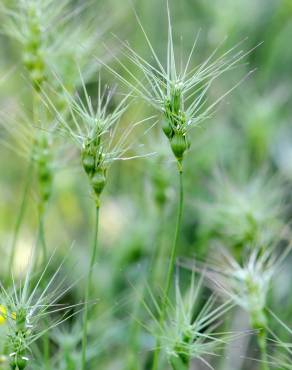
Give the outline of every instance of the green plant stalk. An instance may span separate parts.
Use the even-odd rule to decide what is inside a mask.
[[[27,170],[25,183],[21,202],[18,215],[16,221],[14,230],[10,256],[9,255],[8,270],[8,275],[9,277],[13,266],[15,257],[16,249],[17,242],[21,225],[23,220],[27,203],[27,198],[32,178],[33,166],[34,161],[33,159],[33,155],[31,155],[30,158],[28,168]]]
[[[263,329],[260,329],[257,335],[257,339],[260,350],[261,356],[261,362],[262,360],[261,366],[261,370],[269,370],[268,360],[267,353],[267,333],[265,328],[261,328]]]
[[[43,263],[46,264],[47,260],[47,250],[45,234],[44,217],[45,216],[43,212],[41,215],[40,213],[39,224],[39,240],[41,244],[42,248],[43,259]]]
[[[157,286],[163,285],[163,277],[165,270],[161,271],[161,266],[163,266],[165,260],[166,254],[164,239],[165,217],[165,208],[160,206],[159,211],[158,218],[160,221],[158,224],[156,242],[157,244],[152,256],[150,265],[151,269],[150,271],[151,275],[151,279],[153,283]]]
[[[160,221],[157,226],[156,235],[156,247],[152,253],[149,264],[148,269],[146,273],[152,283],[156,282],[157,287],[162,285],[158,284],[162,282],[161,271],[158,271],[160,263],[164,257],[165,251],[160,248],[162,244],[164,227],[165,221],[165,211],[164,207],[158,207],[158,218]],[[138,335],[140,330],[141,326],[137,320],[133,320],[130,330],[129,338],[129,344],[130,350],[126,360],[125,370],[137,370],[141,368],[137,354],[139,353]],[[146,291],[147,285],[147,280],[142,276],[141,289],[141,299],[143,299]],[[135,303],[133,310],[133,317],[138,317],[138,313],[141,307],[141,300]]]
[[[44,335],[43,342],[44,360],[45,369],[48,370],[52,369],[51,368],[50,357],[50,341],[48,332],[46,331]],[[47,322],[46,324],[48,324]]]
[[[178,355],[178,357],[174,357],[174,355],[170,360],[171,366],[173,370],[188,370],[189,368],[189,361],[186,362],[182,360]]]
[[[96,258],[98,243],[98,237],[99,215],[99,202],[96,206],[95,219],[95,223],[93,239],[91,257],[88,274],[86,283],[85,292],[85,296],[83,322],[83,326],[82,349],[82,364],[81,369],[86,370],[86,352],[87,342],[88,320],[88,303],[90,291],[92,277],[92,273]]]
[[[41,215],[40,213],[38,223],[37,243],[37,247],[41,244],[43,255],[43,260],[41,261],[44,265],[45,267],[46,260],[47,262],[46,255],[47,255],[46,250],[46,245],[44,227],[44,215]],[[39,262],[39,256],[40,256],[39,252],[39,248],[37,248],[36,248],[34,253],[33,264],[33,265],[35,269]]]
[[[138,370],[142,369],[142,365],[139,360],[138,355],[140,351],[140,347],[138,337],[140,326],[138,322],[134,318],[131,325],[129,335],[129,353],[126,358],[124,370]],[[134,303],[133,312],[133,317],[138,317],[138,314],[141,307],[141,303],[139,299]],[[137,289],[142,290],[142,297],[144,296],[146,288],[143,276],[140,283]]]
[[[41,243],[42,247],[43,255],[43,265],[45,266],[47,262],[47,251],[45,238],[44,217],[44,213],[43,213],[39,215],[38,236],[38,243]],[[48,331],[44,333],[43,342],[44,362],[45,368],[46,370],[50,370],[51,369],[50,362],[50,343]],[[35,264],[39,263],[38,262],[38,249],[36,249],[35,254]]]
[[[48,333],[45,333],[44,338],[44,344],[43,342],[44,350],[44,360],[45,368],[46,370],[50,370],[51,369],[50,362],[50,346],[49,337]]]
[[[180,233],[182,217],[183,207],[183,199],[184,195],[183,188],[183,172],[181,167],[179,167],[179,198],[177,218],[176,224],[174,241],[172,246],[170,258],[167,275],[166,280],[166,284],[163,296],[162,314],[162,318],[164,318],[165,310],[166,306],[167,298],[169,294],[171,284],[171,280],[173,273],[175,265],[175,260],[177,251],[179,235]]]
[[[177,216],[175,232],[174,240],[171,251],[167,274],[166,279],[166,284],[163,293],[162,301],[161,310],[159,321],[160,324],[162,324],[164,320],[167,305],[167,301],[170,289],[171,284],[171,280],[173,273],[175,265],[175,261],[177,250],[182,218],[184,193],[183,184],[183,173],[182,166],[181,162],[178,162],[179,182],[179,196]],[[160,344],[157,340],[156,347],[154,352],[153,359],[152,370],[158,370],[158,365],[160,350]]]
[[[8,267],[8,275],[9,275],[14,263],[15,256],[16,250],[16,246],[19,234],[20,229],[25,212],[27,200],[27,197],[32,179],[32,175],[34,164],[34,149],[35,143],[33,143],[29,160],[29,163],[26,175],[26,179],[23,194],[19,211],[15,226],[13,235],[13,239],[11,249],[11,253],[9,258]],[[40,102],[40,97],[38,92],[33,88],[32,96],[33,108],[32,106],[33,114],[33,121],[37,128],[39,121],[39,108],[38,106]]]

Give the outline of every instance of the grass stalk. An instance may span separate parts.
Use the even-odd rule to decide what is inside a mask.
[[[43,344],[44,358],[44,362],[45,370],[49,370],[51,369],[50,352],[50,341],[49,334],[47,331],[44,335],[43,340]],[[48,326],[48,323],[47,324]]]
[[[172,246],[168,268],[165,287],[163,293],[161,311],[159,320],[161,325],[163,323],[166,311],[168,297],[171,285],[171,279],[174,271],[176,254],[177,254],[178,241],[181,227],[183,208],[184,191],[183,186],[183,172],[181,163],[178,163],[179,181],[179,195],[177,216],[174,239]],[[158,366],[160,350],[160,344],[158,340],[156,346],[154,353],[153,358],[152,370],[157,370]]]
[[[20,206],[18,215],[16,221],[13,236],[11,251],[9,258],[8,267],[8,274],[9,276],[13,266],[15,257],[17,241],[18,239],[20,229],[25,212],[27,201],[27,197],[31,183],[32,179],[32,175],[34,164],[34,157],[35,143],[33,143],[30,154],[28,167],[27,169],[25,182]],[[33,122],[37,126],[39,122],[39,111],[40,97],[38,92],[33,88],[32,96],[32,100]]]
[[[83,326],[82,349],[82,362],[81,369],[86,370],[86,351],[87,343],[88,321],[88,304],[91,285],[93,268],[96,260],[97,249],[98,245],[98,237],[99,215],[99,205],[97,205],[95,215],[95,222],[92,247],[91,253],[91,257],[88,274],[86,284],[85,290],[85,294],[83,322]]]
[[[260,330],[257,335],[257,339],[260,350],[261,358],[261,370],[269,370],[268,360],[267,351],[267,336],[266,329],[264,328]]]
[[[27,199],[31,182],[32,178],[33,166],[34,159],[33,161],[33,155],[31,155],[30,158],[28,167],[26,173],[26,177],[23,192],[20,206],[16,221],[14,230],[13,234],[13,238],[11,248],[11,252],[9,257],[8,268],[8,276],[10,276],[13,267],[16,251],[17,242],[21,226],[25,212],[26,207],[27,203]]]
[[[157,228],[156,247],[151,258],[150,267],[151,280],[155,285],[159,287],[163,285],[165,270],[161,268],[164,264],[166,257],[166,251],[164,239],[165,221],[166,216],[164,206],[159,208],[158,218],[160,221]]]
[[[189,368],[189,361],[182,361],[180,357],[175,357],[173,356],[170,362],[171,362],[171,366],[173,370],[188,370]]]
[[[177,251],[179,235],[180,233],[182,217],[183,207],[183,198],[184,194],[183,189],[183,173],[182,168],[179,168],[179,199],[176,224],[174,240],[171,251],[169,264],[167,273],[165,289],[164,291],[163,298],[162,314],[164,315],[165,308],[170,289],[171,284],[171,280],[173,273],[175,265],[175,260]]]
[[[160,221],[157,225],[156,236],[156,248],[153,250],[146,273],[150,280],[152,284],[159,287],[163,285],[163,277],[165,270],[161,271],[161,266],[163,266],[165,254],[165,250],[163,240],[165,224],[165,210],[163,206],[158,208],[158,212],[157,216]],[[131,325],[129,336],[129,346],[130,350],[128,355],[126,361],[125,369],[130,370],[138,370],[139,363],[138,355],[139,351],[139,342],[138,337],[141,326],[139,322],[134,319]],[[133,311],[133,317],[137,317],[142,305],[141,301],[143,300],[147,290],[148,278],[146,281],[143,275],[140,285],[142,293],[141,294],[141,298],[134,304]]]
[[[44,214],[41,214],[39,220],[39,241],[41,245],[42,249],[42,253],[43,263],[45,265],[47,261],[47,250],[45,234],[44,218]]]

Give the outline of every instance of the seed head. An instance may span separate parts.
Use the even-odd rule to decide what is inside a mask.
[[[54,176],[55,172],[66,164],[68,156],[68,145],[60,140],[60,137],[56,135],[56,123],[53,119],[49,122],[47,121],[43,122],[38,125],[33,123],[26,113],[14,106],[14,115],[3,111],[0,115],[0,127],[5,131],[6,135],[0,140],[2,144],[26,160],[36,174],[38,193],[39,212],[43,213],[50,198],[52,193]]]
[[[196,358],[206,364],[207,362],[204,358],[205,355],[215,355],[217,350],[228,341],[235,337],[235,333],[217,333],[216,329],[220,324],[222,319],[232,307],[229,301],[223,304],[218,302],[217,298],[213,294],[199,311],[198,303],[198,298],[201,289],[202,279],[195,283],[195,278],[193,273],[190,286],[186,293],[182,294],[178,278],[176,280],[176,290],[175,303],[167,302],[167,313],[163,323],[155,319],[155,325],[152,331],[153,335],[157,338],[160,345],[174,369],[187,368],[191,360]],[[158,308],[157,302],[153,302]],[[152,318],[156,317],[152,314]]]
[[[62,262],[51,277],[46,276],[49,265],[52,260],[52,256],[41,274],[39,279],[32,278],[32,273],[35,262],[35,247],[34,247],[29,266],[24,280],[19,286],[13,281],[12,289],[7,290],[0,284],[0,298],[3,303],[1,306],[2,318],[5,314],[4,320],[7,322],[7,328],[8,332],[5,339],[6,346],[9,351],[9,358],[11,369],[21,370],[26,368],[30,360],[31,345],[45,333],[70,317],[69,312],[70,307],[58,304],[59,300],[71,289],[72,285],[67,288],[64,284],[64,278],[58,281],[61,269],[65,261]],[[60,317],[51,322],[51,324],[44,328],[41,324],[46,320],[50,320],[51,313],[55,315],[61,313]],[[46,285],[42,287],[45,278],[47,281]]]
[[[122,76],[109,66],[105,66],[126,85],[162,114],[162,129],[170,143],[175,157],[180,162],[190,145],[189,132],[193,127],[197,126],[212,115],[218,103],[236,87],[241,81],[212,103],[208,104],[207,95],[214,81],[227,72],[234,68],[249,52],[245,53],[239,49],[239,44],[235,46],[220,56],[216,56],[219,47],[202,63],[196,67],[191,66],[191,62],[198,39],[198,33],[184,67],[179,70],[174,48],[172,26],[168,7],[168,38],[166,56],[166,63],[162,62],[157,55],[138,17],[137,19],[150,51],[153,62],[144,59],[125,42],[121,42],[125,49],[121,52],[141,71],[145,81],[135,76],[127,66],[116,57],[114,57],[127,75],[127,77]]]
[[[52,78],[51,70],[55,70],[61,76],[68,89],[75,89],[80,83],[78,71],[74,66],[74,62],[78,62],[80,66],[85,67],[88,72],[85,78],[90,78],[92,73],[97,69],[91,61],[91,56],[96,50],[96,44],[106,28],[105,26],[97,32],[96,21],[93,17],[89,16],[90,12],[86,12],[89,3],[78,6],[72,12],[71,0],[12,0],[10,5],[6,7],[2,5],[0,10],[6,14],[4,27],[4,31],[11,37],[17,40],[22,47],[22,59],[35,89],[41,90],[45,81],[55,84],[57,81]]]
[[[271,245],[269,246],[257,246],[250,250],[246,259],[242,263],[238,263],[231,255],[228,251],[222,248],[219,253],[213,253],[212,258],[204,270],[208,279],[219,293],[231,300],[237,305],[243,308],[249,315],[252,329],[265,329],[267,325],[265,309],[267,300],[267,295],[271,285],[272,279],[275,275],[284,259],[290,251],[290,244],[283,251],[279,253],[275,250],[275,246]],[[215,249],[218,251],[218,247]]]
[[[75,98],[63,85],[63,92],[66,97],[70,116],[61,114],[54,105],[48,96],[45,96],[50,106],[54,111],[60,124],[60,129],[63,134],[71,137],[80,149],[80,153],[82,166],[89,179],[95,198],[97,205],[99,202],[99,198],[105,186],[109,167],[114,161],[142,157],[139,155],[125,158],[124,154],[132,149],[132,145],[128,142],[132,132],[137,126],[149,120],[148,118],[130,125],[123,133],[118,133],[118,126],[121,118],[128,108],[128,95],[121,100],[111,112],[109,106],[114,94],[115,90],[106,88],[102,94],[101,89],[101,81],[99,78],[98,89],[98,95],[96,104],[92,103],[92,100],[87,91],[84,81],[81,76],[85,100],[84,102],[78,94]]]
[[[202,230],[221,239],[233,247],[258,243],[263,244],[272,242],[279,234],[283,228],[283,222],[281,218],[284,214],[284,205],[283,200],[285,193],[285,188],[282,182],[279,178],[265,170],[262,170],[255,175],[251,175],[245,172],[243,176],[239,178],[233,177],[217,171],[211,188],[212,194],[212,199],[209,203],[203,202],[199,205],[202,219]]]

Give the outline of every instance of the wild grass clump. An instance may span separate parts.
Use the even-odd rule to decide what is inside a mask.
[[[291,198],[288,127],[290,107],[284,105],[290,95],[290,75],[281,81],[276,73],[269,75],[275,54],[271,52],[278,44],[272,35],[282,27],[282,9],[272,18],[268,11],[260,12],[252,28],[240,14],[235,14],[241,34],[232,28],[232,22],[223,22],[218,2],[190,4],[190,0],[183,0],[181,9],[176,1],[151,1],[128,5],[112,0],[103,5],[95,1],[51,0],[2,1],[0,46],[6,51],[0,61],[0,151],[0,179],[2,202],[0,209],[0,370],[93,370],[97,369],[130,370],[197,370],[291,369],[291,241]],[[122,24],[115,18],[116,10],[123,10]],[[220,33],[225,24],[229,39]]]
[[[208,233],[210,237],[222,240],[235,249],[245,245],[258,243],[261,244],[269,244],[282,233],[285,222],[283,219],[286,207],[284,203],[285,191],[284,181],[270,172],[264,169],[259,169],[257,174],[250,175],[248,170],[238,171],[229,175],[224,171],[217,170],[210,186],[210,190],[211,196],[209,202],[202,202],[199,206],[199,211],[201,215],[201,225],[202,233]]]

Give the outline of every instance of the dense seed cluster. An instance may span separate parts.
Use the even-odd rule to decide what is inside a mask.
[[[182,162],[185,151],[190,147],[190,142],[188,138],[186,126],[186,117],[185,113],[183,109],[183,93],[180,88],[179,84],[176,86],[172,86],[171,91],[170,98],[165,101],[164,113],[165,119],[163,122],[162,127],[163,131],[169,140],[170,142],[171,148],[176,158],[180,162]]]
[[[45,57],[43,49],[43,33],[42,26],[40,22],[40,17],[38,13],[38,7],[32,2],[28,4],[27,9],[25,9],[27,13],[26,16],[27,21],[26,26],[26,32],[24,44],[23,58],[24,64],[29,72],[31,80],[33,83],[35,89],[40,90],[41,87],[46,78],[46,68]]]
[[[107,170],[104,161],[104,155],[102,147],[101,138],[97,131],[95,137],[89,138],[84,142],[84,146],[81,154],[82,160],[82,164],[85,171],[89,178],[91,186],[94,192],[95,198],[98,205],[100,195],[105,187],[106,181],[106,174]]]
[[[13,315],[13,319],[15,328],[14,329],[14,333],[10,333],[10,346],[11,350],[10,359],[10,363],[11,369],[16,370],[21,370],[25,369],[27,365],[29,360],[27,352],[28,350],[27,340],[31,336],[32,332],[32,326],[29,324],[28,313],[25,308],[21,308]]]
[[[51,143],[49,135],[45,132],[38,134],[35,140],[34,157],[36,165],[38,181],[40,200],[40,213],[43,214],[46,205],[50,198],[52,192],[53,180],[53,170],[52,165],[53,161],[51,149]]]

